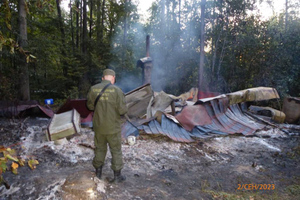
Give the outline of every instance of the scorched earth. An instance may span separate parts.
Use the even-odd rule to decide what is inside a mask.
[[[216,137],[205,139],[198,139],[192,143],[181,143],[175,142],[163,136],[152,136],[140,133],[134,145],[130,146],[124,141],[122,146],[125,164],[122,172],[127,178],[125,182],[116,184],[109,184],[104,178],[114,176],[110,166],[111,155],[108,153],[103,172],[103,181],[96,178],[94,173],[95,171],[91,163],[93,156],[93,138],[94,132],[89,128],[81,128],[81,132],[67,139],[60,140],[59,142],[47,141],[45,131],[49,119],[40,118],[10,119],[1,118],[0,123],[0,145],[4,148],[15,149],[19,157],[25,159],[36,159],[39,163],[33,171],[27,165],[18,168],[16,175],[11,172],[11,163],[7,163],[8,168],[2,175],[9,189],[4,184],[0,186],[0,200],[18,199],[102,199],[221,199],[300,199],[300,172],[299,157],[300,153],[299,136],[289,136],[277,129],[269,127],[256,133],[255,136],[247,137],[239,135]]]

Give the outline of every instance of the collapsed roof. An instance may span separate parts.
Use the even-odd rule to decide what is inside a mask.
[[[242,134],[243,135],[254,135],[256,131],[263,129],[268,125],[275,126],[281,129],[295,129],[300,130],[299,126],[288,126],[285,124],[276,125],[273,123],[294,122],[300,121],[300,98],[285,98],[283,108],[284,112],[268,107],[249,106],[246,102],[251,102],[275,99],[280,98],[275,88],[263,87],[252,88],[231,93],[218,95],[217,93],[212,93],[206,94],[196,88],[192,88],[187,92],[177,96],[165,93],[164,91],[158,92],[153,91],[149,82],[125,94],[126,103],[128,108],[127,119],[122,128],[122,134],[123,138],[133,135],[137,136],[141,132],[147,134],[161,134],[166,136],[175,141],[182,142],[192,142],[197,138],[205,138],[217,135]],[[53,117],[54,113],[50,108],[44,107],[33,101],[19,104],[5,103],[0,104],[0,114],[15,116],[20,113],[30,111],[37,109],[47,117]],[[88,110],[86,106],[86,99],[74,100],[68,99],[64,105],[60,107],[56,114],[60,114],[75,109],[80,115],[80,124],[92,127],[92,120],[93,112]],[[209,98],[198,99],[199,92],[201,96],[206,96]]]
[[[280,98],[275,88],[263,87],[253,88],[203,99],[195,99],[195,89],[192,89],[188,92],[176,97],[177,96],[167,94],[162,91],[158,93],[152,91],[150,84],[146,84],[130,92],[125,95],[129,111],[128,114],[129,118],[122,128],[122,136],[125,138],[131,135],[137,136],[140,130],[147,134],[161,134],[167,136],[175,141],[182,142],[193,142],[195,138],[205,138],[217,135],[240,134],[247,135],[254,135],[257,130],[260,130],[273,123],[265,120],[265,118],[260,118],[248,111],[247,101],[248,102],[276,99]],[[285,120],[285,114],[280,111],[264,108],[271,113],[270,119],[281,122]]]

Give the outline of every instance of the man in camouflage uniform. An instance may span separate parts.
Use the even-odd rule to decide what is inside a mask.
[[[94,138],[95,148],[95,155],[93,161],[93,165],[96,170],[96,176],[101,179],[102,171],[107,151],[107,143],[109,146],[112,157],[111,164],[111,168],[114,172],[114,178],[109,181],[112,182],[120,182],[125,180],[125,176],[121,176],[121,171],[123,167],[123,163],[121,145],[121,116],[127,113],[127,108],[126,106],[124,94],[121,89],[114,85],[115,81],[115,73],[112,69],[107,69],[103,71],[102,82],[91,87],[88,93],[87,100],[87,106],[89,110],[94,110],[93,122],[93,126],[95,134]],[[109,85],[99,99],[95,107],[94,105],[95,101],[98,95],[102,90],[108,83]]]

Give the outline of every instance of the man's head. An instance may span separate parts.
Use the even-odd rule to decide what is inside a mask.
[[[115,73],[114,70],[110,69],[106,69],[103,71],[103,75],[102,80],[107,80],[111,82],[111,84],[114,84],[116,81],[115,77]]]

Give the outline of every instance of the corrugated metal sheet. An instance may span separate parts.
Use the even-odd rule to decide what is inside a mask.
[[[130,135],[138,136],[139,134],[139,127],[134,126],[133,124],[127,121],[122,125],[121,134],[123,138],[127,138]]]
[[[223,99],[215,100],[209,101],[211,102],[205,104],[207,110],[209,114],[212,119],[212,124],[208,125],[205,126],[205,127],[230,134],[241,133],[245,135],[250,135],[254,133],[258,128],[259,126],[252,120],[245,115],[241,113],[239,109],[236,107],[226,109],[226,105],[228,105],[228,100],[229,99],[225,98]]]
[[[261,129],[266,126],[255,121],[243,113],[240,108],[238,104],[229,105],[229,101],[227,97],[219,98],[211,99],[208,101],[202,102],[202,105],[189,106],[185,107],[181,113],[175,116],[183,127],[188,127],[185,129],[191,130],[191,126],[193,126],[191,131],[192,135],[202,137],[206,134],[214,134],[223,135],[230,134],[241,133],[245,135],[249,135],[253,134],[256,130]],[[201,109],[201,114],[199,113]],[[199,107],[200,109],[196,109]]]
[[[144,131],[147,134],[160,134],[165,135],[175,141],[182,142],[193,142],[193,137],[198,138],[206,138],[218,135],[224,135],[240,133],[244,135],[252,135],[256,130],[264,128],[266,126],[254,120],[243,113],[238,104],[230,105],[227,97],[219,99],[214,99],[201,105],[191,106],[185,107],[179,115],[180,117],[163,114],[162,117],[161,124],[155,120],[150,121],[147,125],[144,124],[137,129]],[[127,124],[126,136],[133,134],[136,134],[137,128],[129,125]],[[189,112],[192,110],[201,106],[201,110],[203,118],[199,118],[199,112]],[[189,130],[182,128],[187,126]],[[191,124],[193,124],[193,127],[190,131]],[[204,123],[200,120],[206,121]],[[184,111],[186,108],[187,112]]]
[[[202,125],[201,126],[208,124],[211,124],[212,122],[210,117],[206,111],[206,109],[204,105],[194,105],[192,106],[186,106],[180,113],[175,116],[176,118],[185,129],[189,131],[193,130],[194,127],[198,125]]]
[[[122,136],[125,138],[129,136],[130,135],[136,135],[136,137],[138,133],[138,129],[145,132],[147,134],[161,134],[167,136],[173,140],[175,141],[182,142],[192,142],[194,141],[191,136],[191,133],[186,130],[172,120],[171,120],[164,115],[163,114],[161,125],[158,121],[154,120],[150,121],[147,125],[143,125],[136,127],[130,123],[128,122],[125,123],[122,128]]]
[[[245,100],[261,100],[277,98],[278,94],[276,90],[272,88],[267,88],[262,87],[258,88],[253,88],[228,95],[222,95],[212,98],[203,99],[198,101],[192,106],[186,106],[180,113],[175,116],[164,114],[162,116],[161,123],[155,120],[153,120],[138,127],[138,129],[143,131],[147,134],[160,134],[165,135],[175,141],[182,142],[191,142],[195,140],[192,138],[205,138],[217,135],[226,135],[239,133],[245,135],[253,135],[257,130],[262,129],[266,126],[248,115],[246,111],[247,107],[243,103],[239,104],[232,104],[234,98],[236,101]],[[135,128],[128,128],[132,133]],[[128,135],[131,133],[125,133]]]
[[[196,126],[191,132],[191,133],[193,137],[202,138],[207,138],[212,137],[216,135],[227,135],[229,134],[219,131],[210,129],[210,128],[203,126]]]
[[[40,105],[39,104],[37,101],[32,100],[30,101],[21,101],[17,102],[5,101],[0,101],[0,117],[11,117],[21,115],[25,113],[23,112],[28,112],[28,114],[30,113],[31,115],[38,114],[38,111],[41,111],[41,114],[46,114],[44,115],[51,118],[52,116],[53,118],[54,113],[51,109]]]

